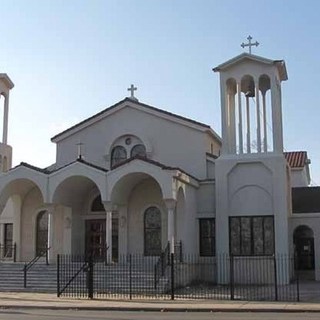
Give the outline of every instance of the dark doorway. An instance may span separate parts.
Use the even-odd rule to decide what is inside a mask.
[[[293,238],[295,249],[296,264],[295,265],[297,270],[314,270],[315,266],[314,263],[314,235],[312,229],[306,226],[299,226],[294,230]]]
[[[93,220],[86,220],[86,242],[85,251],[86,255],[91,255],[96,260],[105,260],[107,251],[106,244],[106,219],[95,219]],[[118,261],[118,218],[112,218],[112,261]]]
[[[46,211],[40,211],[37,217],[36,224],[36,254],[37,256],[42,254],[47,250],[48,242],[48,212]]]
[[[106,254],[106,219],[96,219],[94,220],[86,220],[86,241],[85,252],[86,256],[91,256],[95,259],[104,259]]]

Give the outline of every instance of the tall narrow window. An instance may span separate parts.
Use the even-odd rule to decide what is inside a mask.
[[[38,255],[42,253],[47,249],[48,243],[48,212],[46,211],[42,211],[38,214],[36,222],[36,255]]]
[[[12,223],[8,223],[4,225],[4,258],[12,258],[13,254],[13,225]]]
[[[272,255],[274,252],[274,218],[271,216],[251,216],[249,217],[230,217],[229,220],[230,253],[233,255]]]
[[[161,254],[161,214],[160,210],[156,207],[149,207],[144,214],[144,252],[146,256],[157,256]]]
[[[200,249],[200,256],[214,256],[215,254],[215,219],[213,218],[209,218],[205,219],[199,219]]]
[[[122,146],[115,146],[112,151],[111,154],[111,167],[113,167],[118,164],[126,160],[127,158],[127,154],[126,149]]]
[[[144,145],[142,144],[138,144],[134,146],[131,151],[131,157],[139,156],[140,157],[146,157],[146,149]]]

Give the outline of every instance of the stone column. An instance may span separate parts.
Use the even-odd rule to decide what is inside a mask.
[[[113,206],[111,202],[103,202],[104,207],[106,212],[106,251],[107,249],[106,256],[107,254],[106,259],[107,263],[111,263],[112,261],[112,216]]]
[[[7,140],[8,122],[8,114],[9,98],[9,94],[7,93],[6,97],[5,95],[4,106],[3,124],[3,133],[2,142],[3,144],[7,144]]]
[[[49,207],[47,210],[48,214],[48,262],[51,263],[54,259],[54,250],[53,235],[54,231],[53,214],[53,207]]]
[[[243,152],[243,137],[242,120],[242,113],[241,96],[241,82],[237,82],[237,88],[238,106],[238,122],[239,120],[238,127],[239,145],[239,153],[242,154]]]
[[[172,199],[165,199],[165,203],[167,208],[168,216],[168,241],[170,244],[170,253],[174,253],[175,239],[175,232],[174,234],[175,228],[174,224],[175,218],[175,212],[176,200]]]

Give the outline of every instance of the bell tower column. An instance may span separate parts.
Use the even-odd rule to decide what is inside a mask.
[[[3,101],[3,131],[2,140],[0,144],[0,172],[5,172],[11,168],[12,162],[12,147],[7,144],[8,136],[8,124],[9,102],[9,92],[14,86],[13,82],[10,79],[7,74],[1,73],[0,76],[0,106]]]

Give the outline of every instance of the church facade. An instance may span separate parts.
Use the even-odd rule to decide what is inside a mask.
[[[221,254],[228,254],[236,257],[286,255],[295,254],[301,257],[300,268],[312,271],[314,279],[320,279],[320,218],[316,203],[304,213],[303,199],[317,198],[317,190],[310,188],[309,160],[305,151],[283,153],[281,82],[287,80],[286,66],[283,60],[271,60],[250,54],[244,53],[212,69],[220,74],[222,127],[221,137],[208,125],[141,103],[133,95],[100,112],[53,137],[51,141],[56,144],[56,162],[47,168],[39,168],[24,162],[11,169],[11,148],[7,143],[8,101],[13,84],[6,74],[0,74],[0,88],[5,102],[3,142],[0,147],[1,162],[0,189],[0,226],[1,260],[29,261],[47,248],[50,262],[54,262],[58,254],[79,254],[90,253],[97,257],[106,255],[107,262],[116,263],[120,255],[135,253],[148,257],[158,257],[166,247],[173,253],[179,244],[184,253],[213,258]]]

